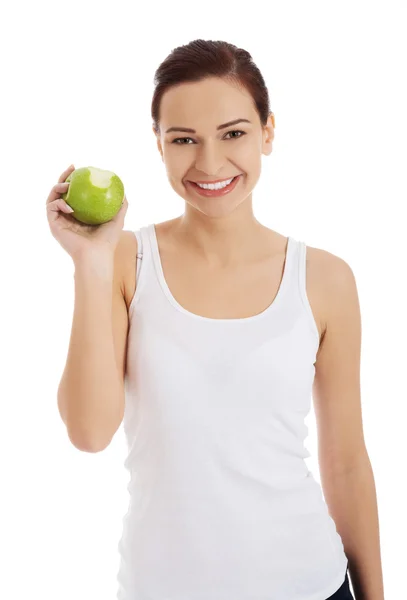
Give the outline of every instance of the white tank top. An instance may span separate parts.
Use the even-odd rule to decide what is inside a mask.
[[[303,422],[311,407],[311,394],[319,336],[306,292],[306,245],[289,236],[283,278],[274,301],[261,313],[247,318],[213,319],[191,313],[178,303],[167,286],[162,269],[154,223],[137,230],[138,250],[136,291],[129,308],[129,324],[125,386],[125,411],[123,423],[128,449],[125,465],[129,472],[129,508],[123,520],[123,532],[119,544],[120,558],[118,600],[325,600],[344,583],[348,562],[340,536],[324,500],[321,487],[303,461],[311,455],[303,444],[309,430]]]

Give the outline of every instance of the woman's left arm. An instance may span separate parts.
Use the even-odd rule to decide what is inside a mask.
[[[383,578],[381,561],[378,510],[374,477],[364,438],[361,403],[360,381],[361,327],[360,308],[355,278],[349,265],[343,259],[324,251],[322,260],[324,277],[323,288],[325,327],[317,356],[315,376],[313,386],[313,396],[318,436],[318,458],[320,469],[321,483],[328,508],[343,542],[345,552],[349,562],[349,573],[356,600],[384,600]]]

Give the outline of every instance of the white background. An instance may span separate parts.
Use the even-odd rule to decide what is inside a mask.
[[[0,529],[0,597],[9,600],[40,598],[44,600],[113,600],[119,559],[117,548],[128,500],[128,475],[123,466],[126,448],[122,427],[104,453],[82,453],[71,445],[57,409],[57,388],[65,363],[73,312],[73,262],[49,232],[44,204],[51,188],[71,162],[77,167],[92,165],[115,171],[123,180],[129,205],[124,228],[131,230],[181,215],[185,203],[171,188],[152,133],[150,110],[155,70],[173,48],[197,38],[226,40],[248,50],[261,70],[269,89],[276,125],[272,155],[263,159],[262,175],[253,195],[255,216],[265,225],[342,257],[353,269],[357,282],[362,315],[362,350],[361,383],[365,439],[376,479],[386,600],[405,598],[406,498],[406,267],[407,251],[405,231],[407,118],[406,63],[406,5],[402,2],[297,2],[199,3],[183,2],[155,3],[45,0],[7,3],[0,11],[1,93],[0,127],[1,172],[1,372],[0,457],[1,462]],[[314,412],[308,417],[309,466],[319,480]]]

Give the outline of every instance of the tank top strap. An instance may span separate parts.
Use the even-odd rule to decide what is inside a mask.
[[[300,242],[293,237],[289,235],[284,265],[282,279],[280,286],[279,294],[283,294],[284,296],[285,303],[296,298],[296,294],[298,297],[299,265],[299,260],[298,260],[300,248]]]
[[[298,272],[300,289],[304,289],[306,278],[306,268],[307,248],[305,242],[299,239],[298,244]]]
[[[137,259],[136,261],[137,265],[136,276],[138,280],[141,267],[142,263],[150,263],[152,258],[151,253],[151,246],[149,242],[149,231],[148,233],[149,226],[143,226],[138,229],[133,231],[136,237],[138,245],[137,254]]]
[[[317,339],[319,342],[319,333],[314,316],[307,291],[307,246],[305,242],[301,240],[297,241],[298,251],[298,259],[297,264],[298,280],[298,289],[300,298],[303,306],[309,318],[311,328]]]
[[[137,239],[137,246],[136,265],[137,263],[136,272],[136,277],[138,281],[141,262],[141,261],[143,257],[143,237],[141,232],[142,228],[139,229],[134,231],[134,233]]]

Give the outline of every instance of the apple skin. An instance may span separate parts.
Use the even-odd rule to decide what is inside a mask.
[[[124,185],[120,178],[113,171],[104,170],[90,166],[76,169],[67,177],[66,182],[69,182],[68,191],[62,194],[63,199],[74,211],[71,215],[79,221],[85,224],[94,225],[105,223],[113,219],[120,210],[124,196]]]

